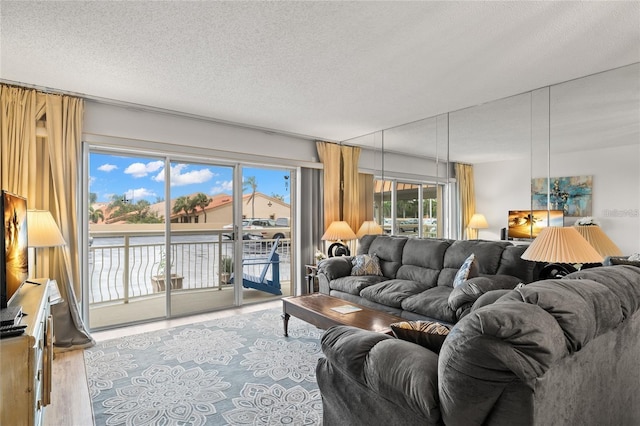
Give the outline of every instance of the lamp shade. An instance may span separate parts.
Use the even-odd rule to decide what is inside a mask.
[[[619,256],[623,254],[618,247],[602,230],[598,225],[590,225],[588,226],[575,226],[575,228],[589,243],[602,257],[610,256]]]
[[[364,221],[356,234],[359,239],[365,235],[379,235],[384,233],[382,227],[372,220],[368,221]]]
[[[542,262],[574,264],[581,263],[598,263],[603,261],[603,256],[598,253],[580,234],[574,227],[548,227],[543,229],[523,254],[521,258],[526,260]]]
[[[45,210],[27,210],[27,223],[28,245],[30,247],[39,248],[60,246],[64,246],[66,243],[59,229],[50,212]]]
[[[356,235],[346,221],[334,221],[329,226],[324,234],[321,239],[330,241],[351,240],[356,239]]]
[[[471,218],[467,226],[468,228],[475,229],[485,229],[489,227],[488,223],[484,215],[476,213]]]

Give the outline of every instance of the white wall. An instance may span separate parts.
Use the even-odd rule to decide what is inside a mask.
[[[479,163],[474,165],[474,171],[476,202],[476,212],[484,214],[489,225],[488,229],[479,230],[479,238],[483,239],[494,240],[500,239],[500,230],[508,225],[508,210],[530,210],[531,204],[530,186],[531,188],[530,161],[527,159],[496,162]]]
[[[620,248],[625,255],[640,252],[640,145],[619,147],[567,153],[553,155],[551,159],[551,177],[586,175],[593,175],[592,215],[601,225],[602,229]],[[506,227],[508,210],[527,209],[530,205],[530,165],[528,159],[519,161],[484,163],[474,165],[477,212],[484,213],[491,228],[480,231],[480,238],[491,239],[499,239],[501,228]],[[575,218],[565,218],[565,226],[574,224]]]

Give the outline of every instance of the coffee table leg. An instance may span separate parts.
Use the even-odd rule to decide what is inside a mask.
[[[291,315],[285,312],[281,317],[282,317],[284,326],[284,336],[287,337],[288,337],[288,324],[290,316]]]

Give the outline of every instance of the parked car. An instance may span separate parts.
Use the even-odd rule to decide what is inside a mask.
[[[276,220],[270,219],[264,219],[258,218],[256,219],[243,219],[242,225],[245,236],[249,234],[254,235],[259,235],[262,239],[290,238],[290,226],[278,226]],[[223,226],[223,229],[233,229],[233,224]],[[232,234],[223,234],[229,238],[232,238]]]

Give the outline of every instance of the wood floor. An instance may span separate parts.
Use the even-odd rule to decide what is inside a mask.
[[[45,409],[44,426],[90,426],[94,425],[92,409],[86,377],[83,350],[56,353],[53,363],[53,370],[51,404]],[[121,336],[130,335],[172,327],[266,309],[281,307],[283,303],[279,300],[269,302],[244,306],[240,308],[229,309],[205,314],[162,321],[98,332],[92,334],[93,338],[98,342]]]

